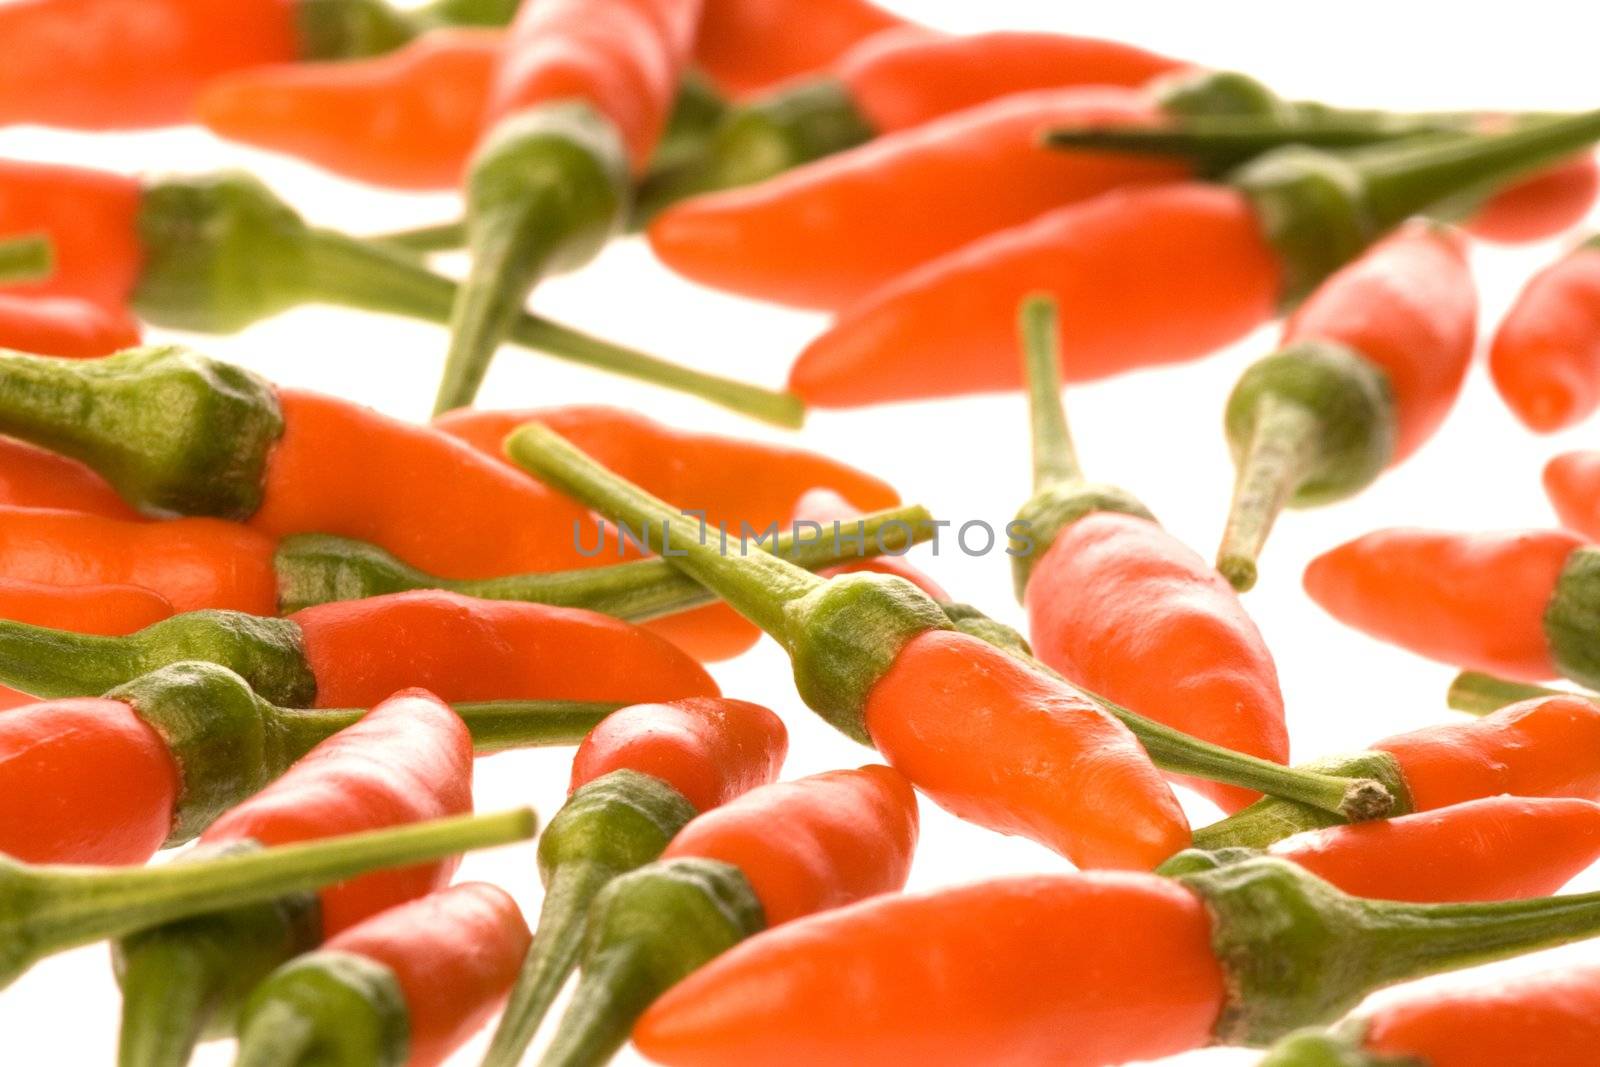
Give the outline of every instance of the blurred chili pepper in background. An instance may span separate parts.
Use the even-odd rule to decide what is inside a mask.
[[[1527,283],[1497,329],[1490,351],[1489,367],[1496,388],[1516,416],[1534,432],[1549,433],[1578,424],[1600,407],[1600,238],[1590,238],[1535,275]]]

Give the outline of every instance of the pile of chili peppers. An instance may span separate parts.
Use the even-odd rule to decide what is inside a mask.
[[[1243,593],[1282,569],[1267,536],[1287,509],[1330,506],[1367,489],[1442,431],[1483,347],[1491,383],[1521,427],[1544,435],[1584,424],[1600,407],[1600,239],[1576,231],[1600,195],[1600,112],[1393,112],[1287,98],[1250,76],[1122,42],[1043,32],[944,33],[864,0],[15,0],[0,5],[0,128],[31,124],[95,133],[189,125],[380,188],[460,192],[460,218],[365,237],[314,224],[250,172],[141,176],[0,157],[0,987],[51,954],[106,941],[121,999],[118,1067],[185,1067],[208,1042],[234,1041],[239,1067],[600,1067],[625,1047],[669,1067],[1110,1066],[1221,1044],[1263,1049],[1269,1067],[1587,1067],[1600,1062],[1600,972],[1592,964],[1454,992],[1412,991],[1352,1014],[1369,991],[1600,935],[1600,893],[1562,893],[1600,853],[1600,451],[1563,451],[1543,471],[1555,523],[1490,533],[1398,525],[1325,547],[1303,572],[1304,593],[1338,622],[1461,672],[1447,695],[1455,716],[1342,755],[1290,761],[1296,700]],[[874,453],[844,432],[846,457],[664,424],[636,411],[509,394],[490,367],[508,344],[674,391],[783,428],[808,411],[1021,390],[1032,439],[1032,490],[1001,537],[1024,630],[998,619],[1004,567],[970,605],[904,557],[950,524],[870,472]],[[1222,540],[1213,563],[1126,487],[1090,480],[1067,419],[1062,385],[1199,360],[1283,317],[1280,340],[1214,402],[1238,478],[1212,490]],[[631,236],[692,283],[831,316],[774,389],[605,340],[529,310],[530,296]],[[308,302],[444,326],[431,420],[417,423],[274,382],[164,332],[229,335]],[[926,800],[979,829],[1043,845],[1042,872],[909,893]],[[474,814],[474,778],[519,765],[499,753],[572,748],[569,772],[517,795],[565,789],[558,811]],[[1479,246],[1562,241],[1480,342]],[[717,670],[768,635],[790,662],[793,689],[724,694]],[[797,702],[864,751],[785,775]],[[496,881],[456,879],[463,854],[538,838]],[[465,251],[460,282],[427,257]]]

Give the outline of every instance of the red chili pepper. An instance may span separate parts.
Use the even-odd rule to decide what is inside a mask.
[[[870,766],[765,786],[692,821],[678,833],[660,861],[617,878],[594,903],[580,986],[542,1061],[549,1067],[600,1067],[625,1042],[635,1018],[669,987],[749,936],[808,915],[900,889],[908,874],[918,831],[916,800],[909,783],[888,767]]]
[[[1580,423],[1600,406],[1600,239],[1591,239],[1532,277],[1502,321],[1493,339],[1489,360],[1491,376],[1502,398],[1526,427],[1545,434]]]
[[[1585,153],[1506,188],[1481,204],[1463,224],[1472,235],[1486,241],[1505,244],[1518,244],[1556,237],[1578,225],[1593,207],[1600,190],[1600,167],[1593,153]]]
[[[79,511],[109,518],[131,520],[137,518],[137,514],[102,477],[83,464],[45,449],[12,438],[0,437],[0,506]]]
[[[1189,64],[1120,42],[1052,33],[1006,32],[951,36],[912,32],[879,36],[844,56],[835,73],[847,85],[858,108],[874,127],[885,132],[903,130],[1007,96],[1079,85],[1139,88],[1162,76],[1191,68]]]
[[[916,267],[988,235],[1025,222],[1046,211],[1121,188],[1180,180],[1193,173],[1188,164],[1147,156],[1041,151],[1040,136],[1051,127],[1071,123],[1145,123],[1160,116],[1157,100],[1135,90],[1095,87],[1051,90],[1007,97],[827,158],[750,187],[689,200],[665,212],[648,228],[652,249],[672,269],[696,281],[740,294],[805,307],[842,308]]]
[[[1077,685],[1194,737],[1281,764],[1288,760],[1289,742],[1275,666],[1262,637],[1235,594],[1210,565],[1159,526],[1141,503],[1120,488],[1085,481],[1061,402],[1055,304],[1043,298],[1025,302],[1020,318],[1034,442],[1034,493],[1010,528],[1019,533],[1010,546],[1017,594],[1027,608],[1033,655]],[[1193,777],[1180,779],[1232,812],[1260,798],[1257,792]]]
[[[432,32],[394,53],[365,61],[261,67],[216,80],[199,97],[194,108],[201,122],[225,138],[294,155],[335,173],[388,187],[428,190],[456,186],[475,144],[504,41],[503,34],[483,29]]]
[[[359,1041],[374,1063],[426,1067],[442,1063],[492,1016],[508,988],[530,935],[516,903],[502,889],[485,883],[465,883],[388,910],[330,940],[321,950],[285,964],[258,987],[243,1007],[239,1059],[240,1067],[291,1067],[314,1062],[321,1049]]]
[[[887,30],[911,27],[909,22],[864,0],[706,0],[694,51],[694,62],[727,94],[746,96],[772,88],[785,81],[826,69],[860,43]]]
[[[1600,539],[1600,452],[1573,451],[1559,455],[1551,460],[1544,469],[1543,482],[1546,493],[1564,527],[1579,532],[1591,540]]]
[[[277,614],[277,597],[273,566],[274,541],[239,524],[213,519],[183,519],[151,523],[70,511],[0,507],[0,577],[61,586],[133,585],[159,593],[178,612],[215,608],[264,615]]]
[[[438,3],[423,11],[405,12],[356,0],[48,0],[20,0],[0,7],[0,124],[31,122],[93,130],[156,126],[187,121],[194,98],[211,79],[231,71],[304,59],[330,59],[373,54],[398,47],[426,25],[452,21],[504,20],[506,3]]]
[[[1305,589],[1320,606],[1344,623],[1413,652],[1452,665],[1528,681],[1563,675],[1600,682],[1593,665],[1600,650],[1580,618],[1599,591],[1591,589],[1596,551],[1572,534],[1551,530],[1461,534],[1410,529],[1376,531],[1313,559],[1304,575]]]
[[[81,297],[109,309],[124,308],[140,276],[142,251],[136,230],[143,192],[137,179],[79,168],[0,159],[0,234],[47,233],[53,252],[53,268],[49,277],[28,283],[26,294]],[[62,0],[32,0],[0,9],[6,13],[45,8]]]
[[[90,358],[104,356],[139,343],[141,333],[138,324],[124,313],[104,308],[84,300],[67,297],[24,298],[0,293],[0,347],[66,358]]]
[[[71,630],[80,633],[107,636],[127,635],[174,614],[173,606],[161,595],[146,588],[125,584],[93,584],[62,586],[0,577],[0,618],[34,626]]]
[[[539,845],[539,863],[545,894],[534,939],[484,1061],[486,1067],[513,1067],[521,1061],[549,1008],[579,961],[592,905],[604,888],[621,875],[658,859],[673,836],[695,816],[776,779],[789,743],[781,720],[765,707],[735,700],[688,700],[622,709],[596,727],[583,742],[574,761],[569,800],[552,820]]]
[[[909,273],[855,306],[805,351],[791,373],[791,388],[812,403],[840,406],[1014,388],[1020,383],[1010,344],[1015,309],[1022,296],[1035,290],[1056,296],[1071,327],[1062,367],[1069,380],[1085,380],[1153,364],[1196,358],[1268,319],[1276,305],[1295,302],[1403,218],[1462,191],[1511,180],[1583,146],[1600,126],[1600,115],[1588,114],[1497,135],[1390,149],[1378,156],[1338,158],[1299,148],[1265,154],[1232,175],[1225,186],[1176,185],[1117,192],[1046,214],[1023,226],[993,235]]]
[[[1258,556],[1280,511],[1286,506],[1310,507],[1337,501],[1366,489],[1384,470],[1405,460],[1437,430],[1458,397],[1475,347],[1478,300],[1461,239],[1451,231],[1430,223],[1407,225],[1324,282],[1288,321],[1279,350],[1248,368],[1231,394],[1226,411],[1227,433],[1238,468],[1234,496],[1218,556],[1218,570],[1242,591],[1256,582]]]

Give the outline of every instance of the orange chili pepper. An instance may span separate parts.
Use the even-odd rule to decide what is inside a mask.
[[[1032,299],[1024,303],[1020,318],[1034,442],[1034,493],[1011,526],[1015,589],[1027,610],[1033,655],[1077,685],[1190,735],[1280,764],[1288,760],[1289,742],[1275,664],[1260,634],[1235,594],[1209,564],[1160,527],[1144,506],[1123,489],[1086,482],[1061,403],[1056,309],[1047,299]],[[1179,778],[1232,812],[1260,798],[1260,793],[1196,777]]]
[[[1366,489],[1383,470],[1404,461],[1437,430],[1458,397],[1475,347],[1478,300],[1461,239],[1452,230],[1420,222],[1402,228],[1324,282],[1289,319],[1278,351],[1248,368],[1231,394],[1226,411],[1227,434],[1239,471],[1218,557],[1217,568],[1241,592],[1255,585],[1258,555],[1284,506],[1311,507],[1340,500]]]
[[[1069,381],[1096,378],[1143,366],[1194,358],[1248,332],[1282,303],[1295,303],[1384,232],[1414,213],[1466,190],[1509,181],[1583,146],[1600,126],[1600,114],[1587,114],[1491,136],[1392,148],[1377,156],[1336,157],[1298,147],[1266,153],[1232,174],[1224,187],[1183,184],[1117,192],[1047,213],[1030,223],[989,236],[907,274],[855,305],[805,351],[791,373],[791,388],[811,403],[840,406],[1014,388],[1020,383],[1011,343],[1015,308],[1025,294],[1036,291],[1056,296],[1071,327],[1062,368]],[[1328,212],[1333,203],[1343,203],[1338,219]]]
[[[23,298],[0,293],[0,347],[68,358],[90,358],[103,356],[138,343],[142,334],[139,325],[124,312],[104,308],[85,300],[68,297]]]
[[[1600,539],[1600,452],[1574,451],[1555,456],[1546,466],[1543,473],[1543,482],[1546,493],[1564,527],[1582,534],[1589,539]]]
[[[1584,153],[1513,185],[1492,196],[1475,210],[1462,225],[1475,237],[1496,243],[1517,244],[1552,238],[1579,224],[1592,208],[1600,191],[1600,167],[1593,153]]]
[[[102,477],[83,464],[45,449],[12,438],[0,437],[0,506],[78,511],[114,519],[133,520],[139,516]]]
[[[1578,424],[1600,407],[1600,239],[1590,239],[1532,277],[1502,321],[1494,337],[1489,358],[1491,376],[1500,395],[1525,426],[1544,434]]]
[[[316,1049],[362,1037],[380,1062],[413,1067],[436,1067],[488,1021],[504,997],[530,935],[516,903],[502,889],[486,883],[464,883],[388,910],[330,940],[322,949],[285,964],[260,984],[242,1008],[239,1064],[260,1067],[289,1067],[306,1062]]]
[[[505,37],[497,31],[465,29],[430,33],[394,53],[366,61],[260,67],[215,80],[199,97],[194,108],[201,122],[225,138],[294,155],[337,174],[389,187],[426,190],[457,185],[476,140]]]
[[[1008,97],[823,159],[750,187],[691,199],[664,212],[648,229],[652,249],[670,268],[696,281],[733,292],[802,307],[841,308],[906,272],[994,232],[1026,222],[1043,212],[1121,188],[1183,179],[1193,172],[1187,164],[1149,156],[1041,151],[1040,136],[1052,126],[1073,123],[1146,123],[1159,118],[1158,100],[1134,90],[1097,87],[1050,90]]]
[[[706,0],[694,51],[694,61],[725,93],[743,97],[772,88],[783,82],[827,68],[861,42],[887,30],[911,27],[911,23],[865,0]]]
[[[78,512],[0,506],[0,577],[60,586],[133,585],[158,593],[180,612],[214,608],[264,615],[276,614],[277,595],[273,567],[274,541],[238,524],[212,519],[184,519],[153,523],[116,519]]]
[[[0,159],[0,234],[47,233],[53,250],[52,272],[48,277],[28,282],[24,290],[9,290],[18,294],[80,297],[114,310],[126,306],[139,279],[143,255],[136,224],[143,192],[137,179],[86,169]],[[46,7],[61,0],[36,0],[0,8],[4,12]]]
[[[1462,535],[1409,528],[1373,532],[1322,555],[1309,564],[1303,577],[1306,590],[1318,604],[1341,621],[1385,641],[1440,662],[1531,682],[1560,675],[1596,678],[1584,664],[1596,654],[1585,650],[1593,641],[1560,625],[1558,603],[1579,607],[1588,597],[1585,565],[1594,554],[1579,538],[1566,532],[1537,530]]]
[[[870,766],[764,786],[694,820],[680,831],[659,861],[617,878],[595,902],[580,985],[542,1061],[551,1067],[601,1067],[625,1041],[635,1018],[669,987],[746,938],[807,915],[899,890],[908,875],[918,831],[916,800],[909,783],[888,767]]]

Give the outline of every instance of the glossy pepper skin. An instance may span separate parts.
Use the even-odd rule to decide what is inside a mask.
[[[1395,815],[1433,811],[1494,796],[1600,799],[1600,766],[1592,756],[1600,742],[1600,711],[1589,701],[1567,694],[1523,700],[1476,720],[1428,727],[1382,740],[1362,752],[1317,761],[1316,767],[1349,774],[1359,770],[1385,781],[1396,798]],[[1226,819],[1195,831],[1194,844],[1201,849],[1264,848],[1295,833],[1333,824],[1338,820],[1309,806],[1269,797]]]
[[[1161,528],[1143,505],[1122,489],[1085,481],[1061,401],[1056,308],[1049,300],[1026,300],[1019,317],[1033,433],[1034,494],[1018,512],[1026,539],[1012,542],[1015,588],[1027,611],[1032,655],[1076,685],[1187,734],[1277,763],[1288,762],[1289,742],[1275,664],[1262,636],[1231,589],[1199,556]],[[1231,812],[1259,799],[1260,793],[1199,778],[1183,780]]]
[[[509,16],[506,3],[439,3],[422,15],[404,13],[376,0],[22,0],[0,9],[0,124],[30,122],[89,130],[136,128],[186,122],[194,98],[211,79],[233,70],[306,59],[331,59],[373,54],[397,47],[429,23],[454,17],[502,19]]]
[[[1580,423],[1600,405],[1600,242],[1590,239],[1531,277],[1498,327],[1490,349],[1489,366],[1496,389],[1520,421],[1535,432],[1551,433]]]
[[[1239,590],[1251,589],[1256,579],[1256,560],[1282,506],[1310,507],[1332,502],[1362,491],[1384,470],[1407,459],[1437,430],[1458,397],[1475,349],[1478,299],[1461,238],[1439,225],[1416,223],[1403,227],[1325,281],[1289,319],[1278,351],[1248,368],[1228,401],[1225,423],[1238,474],[1217,567]]]
[[[1038,142],[1046,129],[1066,123],[1141,123],[1155,121],[1161,112],[1152,98],[1133,90],[1096,87],[1049,90],[1007,97],[820,160],[754,186],[693,199],[669,209],[648,228],[652,249],[674,271],[716,288],[799,307],[843,308],[910,270],[990,234],[1027,222],[1041,213],[1116,189],[1184,179],[1192,172],[1186,164],[1149,156],[1044,152]]]
[[[790,388],[813,406],[847,406],[1017,388],[1019,377],[1009,342],[1015,306],[1026,293],[1055,295],[1072,330],[1063,351],[1063,372],[1069,380],[1089,380],[1144,366],[1197,358],[1267,320],[1276,308],[1299,302],[1323,280],[1408,216],[1464,190],[1508,182],[1591,141],[1600,119],[1591,114],[1487,137],[1408,145],[1370,156],[1341,157],[1296,147],[1262,154],[1215,187],[1183,182],[1144,190],[1124,190],[1047,213],[1027,224],[991,235],[901,277],[857,304],[803,352],[790,375]]]
[[[0,160],[0,234],[48,233],[52,249],[52,270],[49,277],[28,282],[25,292],[30,296],[62,296],[86,299],[109,310],[126,306],[140,275],[142,254],[136,222],[140,209],[141,187],[136,179],[98,171],[13,160]],[[7,12],[43,3],[7,5]]]
[[[1395,1063],[1425,1067],[1585,1067],[1600,1039],[1600,968],[1581,966],[1496,981],[1489,984],[1406,995],[1327,1031],[1308,1031],[1285,1038],[1261,1062],[1264,1067],[1383,1067]]]
[[[343,1067],[432,1067],[443,1062],[489,1019],[503,998],[530,935],[516,903],[502,889],[486,883],[464,883],[385,911],[331,939],[322,949],[285,964],[256,988],[242,1010],[240,1067],[294,1067],[318,1063]]]
[[[472,850],[524,840],[535,835],[538,821],[531,810],[523,809],[493,815],[434,820],[426,824],[263,850],[251,847],[185,861],[181,869],[29,865],[12,859],[1,860],[8,903],[0,984],[10,984],[36,962],[53,954],[202,913],[258,903],[318,888],[375,870],[425,863]]]
[[[595,256],[626,219],[631,175],[642,174],[666,124],[692,44],[701,9],[700,0],[553,0],[523,6],[512,26],[488,101],[488,127],[466,175],[467,241],[474,263],[451,312],[451,340],[434,414],[471,405],[497,350],[533,288],[544,277],[580,266]]]
[[[9,437],[0,437],[0,506],[75,511],[116,519],[134,519],[138,514],[103,478],[81,463],[51,451]]]
[[[907,878],[918,832],[915,794],[905,779],[888,767],[870,766],[764,786],[692,821],[678,833],[660,861],[616,879],[595,902],[580,984],[542,1062],[549,1067],[600,1067],[620,1048],[637,1016],[671,986],[746,937],[808,915],[900,889]]]
[[[888,30],[907,28],[910,23],[866,0],[706,0],[694,46],[694,61],[725,93],[742,97],[773,88],[789,80],[826,69],[860,43]]]
[[[1027,835],[1088,865],[1151,866],[1186,842],[1187,824],[1170,791],[1129,731],[1088,699],[978,638],[957,632],[945,610],[903,579],[857,573],[824,580],[769,556],[728,556],[672,524],[672,509],[602,469],[550,429],[533,424],[520,430],[506,443],[509,456],[539,477],[616,521],[667,526],[674,564],[714,590],[783,644],[795,667],[797,684],[806,703],[851,738],[876,745],[892,765],[941,806],[1000,832]]]
[[[459,861],[453,857],[426,866],[374,873],[321,890],[313,901],[292,898],[145,930],[117,943],[115,961],[124,999],[119,1056],[120,1067],[149,1067],[186,1063],[201,1036],[229,1032],[244,997],[278,965],[382,911],[446,887]],[[470,813],[473,747],[467,726],[454,711],[423,690],[402,691],[301,757],[276,781],[217,820],[200,837],[201,846],[246,841],[269,845],[307,841]]]
[[[788,737],[781,721],[767,708],[741,701],[701,699],[625,708],[598,725],[583,741],[574,760],[568,802],[553,819],[539,846],[539,866],[545,894],[535,935],[485,1059],[486,1067],[520,1063],[542,1020],[580,959],[593,901],[615,879],[658,858],[673,836],[690,820],[778,778],[787,750]]]
[[[711,1067],[756,1062],[782,1067],[848,1058],[858,1064],[1052,1063],[1080,1067],[1156,1058],[1212,1044],[1267,1045],[1298,1027],[1336,1020],[1375,988],[1593,936],[1600,902],[1596,896],[1468,904],[1419,904],[1355,899],[1281,859],[1255,859],[1170,880],[1145,875],[1092,873],[1014,878],[927,894],[884,897],[798,922],[748,941],[673,989],[639,1022],[634,1041],[650,1060],[674,1067]]]
[[[1600,452],[1574,451],[1555,456],[1546,466],[1543,473],[1544,489],[1563,527],[1580,533],[1591,540],[1600,537]]]
[[[1303,581],[1309,595],[1335,618],[1366,633],[1437,661],[1523,681],[1536,681],[1562,675],[1590,684],[1600,680],[1592,631],[1587,622],[1593,612],[1595,551],[1573,534],[1552,529],[1469,534],[1402,528],[1373,532],[1330,551],[1310,562]]]
[[[510,602],[482,601],[442,591],[420,591],[313,607],[281,619],[212,611],[179,615],[120,639],[96,637],[14,623],[0,623],[0,676],[16,687],[54,697],[79,696],[106,691],[141,674],[184,659],[206,658],[238,672],[268,701],[292,707],[370,707],[400,689],[421,686],[449,701],[508,700],[638,701],[716,695],[716,685],[697,662],[661,638],[617,620],[586,611]]]
[[[0,506],[0,577],[64,586],[121,584],[143,587],[164,596],[176,611],[223,609],[263,615],[276,614],[277,598],[272,560],[274,541],[240,524],[214,519],[182,519],[156,523],[110,518],[81,512]]]
[[[138,324],[125,313],[102,307],[81,299],[69,297],[24,298],[0,293],[0,347],[66,358],[96,358],[138,344],[142,336]]]

